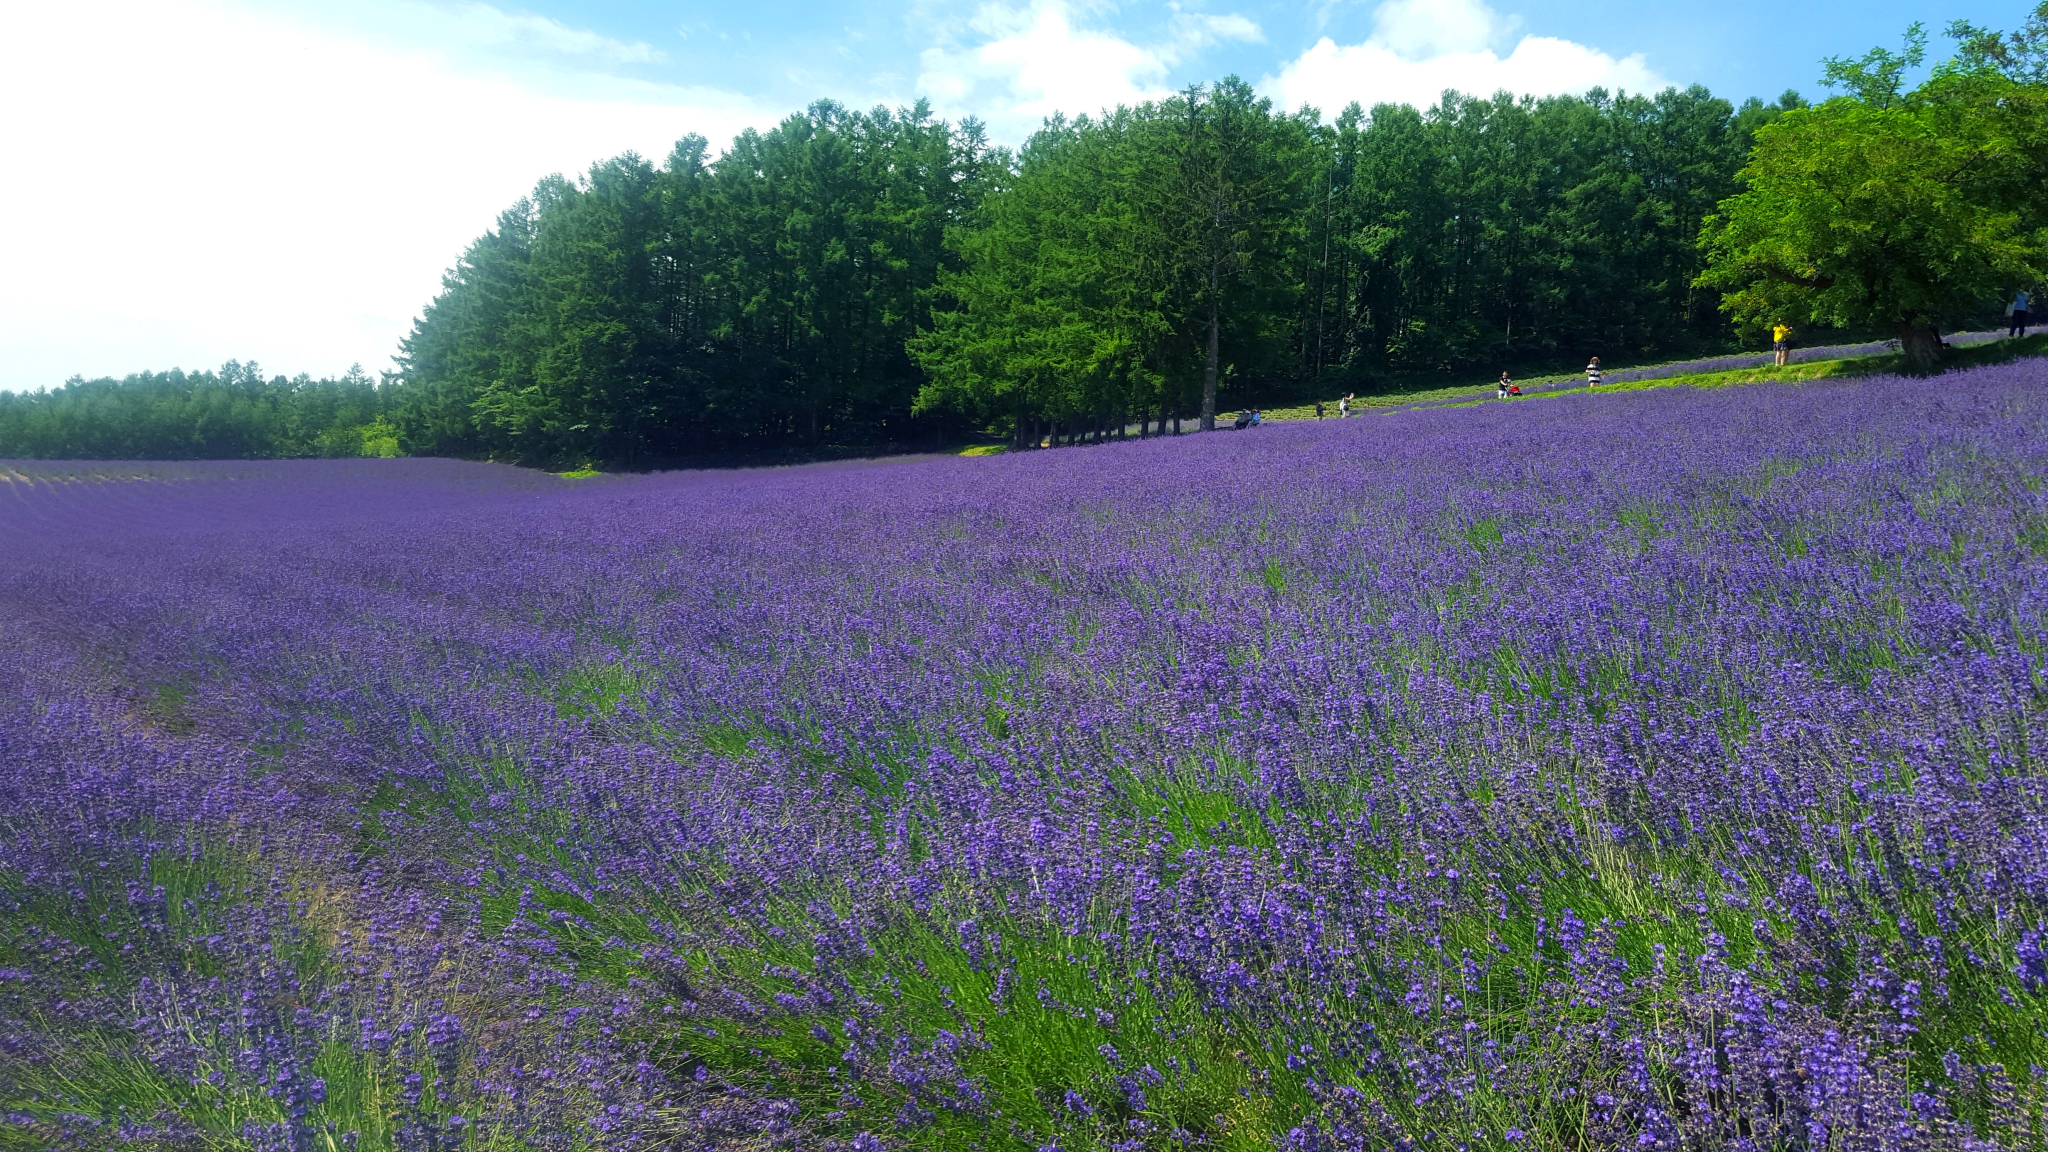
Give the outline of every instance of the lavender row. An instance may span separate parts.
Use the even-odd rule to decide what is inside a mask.
[[[0,496],[0,578],[11,707],[2,720],[0,1078],[14,1127],[50,1142],[227,1140],[265,1147],[457,1147],[471,1144],[1093,1148],[2036,1146],[2044,1139],[2042,665],[2044,367],[2031,362],[1944,377],[1607,397],[1506,413],[1488,408],[980,460],[540,482],[516,470],[423,461],[14,472]]]

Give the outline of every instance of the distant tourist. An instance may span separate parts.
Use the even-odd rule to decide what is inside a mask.
[[[1348,394],[1339,400],[1339,409],[1340,419],[1347,418],[1351,407],[1354,394]]]
[[[1774,347],[1774,362],[1776,366],[1786,366],[1789,362],[1789,339],[1793,330],[1782,321],[1773,326],[1772,332]]]
[[[1325,414],[1325,407],[1323,402],[1318,401],[1314,403],[1315,415],[1318,420],[1323,419]]]
[[[1593,356],[1586,369],[1587,382],[1589,387],[1597,387],[1602,381],[1602,374],[1599,357]]]
[[[2025,289],[2017,291],[2011,305],[2011,312],[2008,336],[2024,337],[2030,320],[2030,295]]]
[[[1497,385],[1497,399],[1506,399],[1509,395],[1512,382],[1508,373],[1503,370]]]
[[[1255,427],[1260,425],[1262,418],[1261,411],[1255,407],[1251,409],[1250,418],[1250,425]]]

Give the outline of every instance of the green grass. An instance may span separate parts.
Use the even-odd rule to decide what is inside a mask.
[[[1889,374],[1917,374],[1898,352],[1820,361],[1809,361],[1778,367],[1769,365],[1718,372],[1681,374],[1653,379],[1602,384],[1595,395],[1678,386],[1723,387],[1747,384],[1800,382],[1832,378]],[[2016,340],[1998,340],[1948,350],[1936,373],[2048,355],[2048,332]],[[1357,397],[1353,409],[1397,408],[1442,401],[1493,402],[1491,381]],[[1263,418],[1270,421],[1315,420],[1313,404],[1264,411]],[[1524,394],[1515,401],[1585,394],[1586,389],[1573,388]],[[1566,374],[1517,381],[1527,386],[1575,382],[1582,377]],[[1336,400],[1327,401],[1328,418],[1335,418]],[[1219,414],[1219,422],[1235,418],[1235,413]]]

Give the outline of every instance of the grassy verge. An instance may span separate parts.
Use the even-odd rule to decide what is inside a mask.
[[[1915,371],[1899,353],[1801,363],[1780,367],[1766,365],[1754,368],[1676,376],[1601,385],[1599,393],[1645,390],[1676,386],[1715,388],[1763,383],[1793,383],[1825,379],[1887,375],[1938,375],[1945,372],[2009,362],[2048,355],[2048,333],[2017,339],[1950,350],[1933,372]],[[1532,399],[1577,394],[1580,390],[1536,393],[1521,399]],[[1491,397],[1480,397],[1465,403],[1483,403]]]
[[[1642,390],[1673,386],[1713,387],[1772,382],[1800,382],[1830,378],[1889,374],[1918,375],[1898,352],[1872,355],[1796,363],[1783,367],[1769,365],[1707,373],[1689,373],[1605,384],[1597,390],[1602,393]],[[1950,349],[1933,374],[2048,355],[2048,332],[2016,340],[2002,340]],[[1446,401],[1472,403],[1492,400],[1489,381],[1356,398],[1355,409],[1383,409]],[[1271,421],[1316,419],[1313,404],[1264,411],[1264,419]],[[1530,388],[1579,381],[1575,373],[1517,381]],[[1578,394],[1582,388],[1527,393],[1522,399]],[[1325,402],[1328,415],[1334,418],[1336,400]],[[1219,416],[1219,421],[1234,418],[1235,413]]]

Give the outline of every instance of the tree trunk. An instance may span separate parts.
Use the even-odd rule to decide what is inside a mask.
[[[1922,370],[1933,368],[1939,362],[1941,345],[1937,330],[1930,324],[1911,322],[1902,322],[1898,326],[1901,348],[1909,365]]]
[[[1209,312],[1204,373],[1201,425],[1203,431],[1215,431],[1216,405],[1220,360],[1219,348],[1220,320],[1218,308],[1212,300]]]

